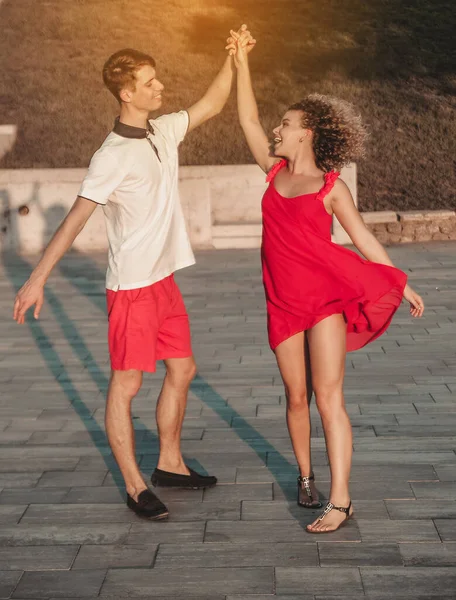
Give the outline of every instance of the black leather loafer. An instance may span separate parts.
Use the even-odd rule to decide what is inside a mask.
[[[138,501],[135,501],[132,497],[127,494],[127,506],[137,514],[140,516],[153,520],[162,520],[168,518],[168,509],[151,490],[146,489],[140,493],[138,497]]]
[[[196,489],[206,488],[215,486],[217,482],[217,478],[213,476],[209,476],[201,475],[189,468],[190,475],[184,475],[165,471],[158,469],[155,470],[151,477],[152,486],[167,487],[174,487]]]

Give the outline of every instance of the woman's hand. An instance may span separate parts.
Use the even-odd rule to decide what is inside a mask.
[[[226,50],[228,50],[230,55],[234,57],[235,65],[237,67],[246,62],[248,53],[252,50],[256,43],[246,25],[245,24],[241,26],[239,31],[230,30],[230,36],[227,40]]]
[[[403,295],[404,299],[410,303],[410,314],[414,317],[418,317],[418,318],[422,316],[424,311],[424,304],[422,298],[407,284],[404,290],[404,294]]]

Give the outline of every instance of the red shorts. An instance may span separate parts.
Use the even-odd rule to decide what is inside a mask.
[[[179,289],[172,275],[147,287],[129,290],[106,290],[109,327],[108,338],[112,370],[128,370],[132,369],[155,373],[156,361],[171,358],[186,358],[192,356],[191,338],[188,315]]]

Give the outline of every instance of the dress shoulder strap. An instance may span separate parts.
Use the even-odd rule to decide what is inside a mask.
[[[287,165],[287,161],[284,159],[282,159],[271,168],[267,174],[266,178],[266,182],[270,182],[274,179],[276,175],[281,169]]]
[[[331,171],[324,174],[325,183],[317,195],[317,200],[323,201],[324,199],[333,188],[336,181],[340,175],[341,172]]]

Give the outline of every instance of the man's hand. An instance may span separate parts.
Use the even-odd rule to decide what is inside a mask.
[[[38,282],[33,282],[29,279],[19,291],[16,296],[14,306],[13,318],[17,321],[18,324],[24,324],[25,320],[25,314],[31,307],[35,305],[34,318],[38,319],[42,307],[44,302],[44,286]]]
[[[230,36],[227,40],[227,44],[226,48],[231,56],[233,56],[236,67],[245,62],[250,51],[254,48],[256,41],[252,36],[245,23],[237,32],[230,30]]]

